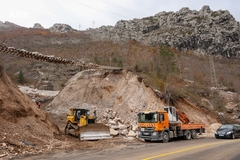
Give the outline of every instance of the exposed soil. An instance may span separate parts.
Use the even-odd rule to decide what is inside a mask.
[[[63,152],[70,152],[75,150],[79,150],[83,151],[108,149],[116,147],[123,147],[134,144],[144,144],[142,141],[120,134],[112,139],[93,141],[81,141],[77,138],[62,134],[66,123],[65,120],[66,116],[65,112],[57,112],[62,109],[60,106],[52,105],[62,102],[63,95],[68,95],[69,104],[72,102],[71,96],[83,93],[80,89],[75,92],[69,88],[74,87],[73,84],[78,85],[82,83],[85,97],[90,104],[91,100],[91,95],[99,103],[104,102],[106,105],[116,98],[112,95],[118,96],[118,100],[115,105],[118,106],[118,109],[113,107],[111,109],[116,111],[119,118],[126,124],[131,125],[137,121],[130,116],[135,117],[136,112],[143,109],[152,109],[163,106],[162,102],[155,104],[154,100],[156,96],[150,89],[139,82],[137,76],[127,72],[118,75],[112,74],[108,74],[103,77],[102,75],[94,71],[82,73],[73,77],[68,84],[72,84],[71,86],[65,87],[66,89],[61,91],[57,97],[54,103],[49,101],[43,104],[40,108],[26,95],[21,92],[10,80],[1,66],[0,67],[0,151],[0,159],[31,159],[30,155],[42,154],[46,155],[51,154]],[[213,136],[212,126],[210,125],[217,123],[217,118],[206,115],[206,113],[189,102],[183,101],[181,102],[182,109],[189,117],[194,122],[202,122],[206,124],[207,130],[207,134],[204,136]],[[93,94],[92,89],[98,90],[99,88],[103,88],[104,92],[96,92],[98,93],[102,93],[105,95]],[[52,108],[56,111],[55,113],[48,110]],[[101,86],[97,88],[95,84],[101,84]],[[106,98],[100,100],[96,98],[100,97]],[[82,74],[87,77],[81,79]],[[83,87],[87,83],[88,88]],[[147,97],[142,99],[140,95]],[[139,103],[144,104],[140,108]],[[99,117],[105,116],[100,113]],[[95,75],[90,77],[89,73]],[[103,110],[110,109],[108,108],[103,108]],[[215,127],[219,124],[213,126]]]

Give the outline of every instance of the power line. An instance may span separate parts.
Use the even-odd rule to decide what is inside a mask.
[[[107,0],[102,0],[103,2],[112,6],[119,8],[121,10],[131,14],[138,17],[141,17],[140,14],[137,13],[122,7],[117,4],[113,2],[111,2]]]
[[[76,0],[71,0],[69,1],[74,1],[74,2],[89,8],[97,11],[109,16],[118,20],[120,19],[114,16],[118,16],[128,18],[130,17],[127,17],[126,16],[114,13],[101,9],[95,8],[80,2]]]

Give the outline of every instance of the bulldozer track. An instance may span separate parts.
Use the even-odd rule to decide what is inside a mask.
[[[39,61],[43,61],[51,63],[67,65],[68,66],[82,67],[80,68],[85,69],[94,69],[113,70],[122,70],[122,68],[118,67],[109,66],[105,66],[93,63],[89,63],[81,62],[73,60],[69,60],[61,57],[56,57],[53,55],[45,55],[41,53],[37,52],[30,52],[23,49],[17,49],[13,47],[8,47],[2,44],[0,44],[0,52],[2,52],[16,56],[22,57]]]

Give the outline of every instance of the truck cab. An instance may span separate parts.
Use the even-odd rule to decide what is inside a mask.
[[[162,137],[163,132],[168,132],[169,125],[168,121],[165,120],[168,119],[168,115],[166,111],[146,111],[144,112],[140,112],[138,115],[138,125],[139,129],[138,136],[139,137],[143,138],[145,141],[158,140],[163,140],[163,135]],[[167,140],[168,142],[168,139]]]

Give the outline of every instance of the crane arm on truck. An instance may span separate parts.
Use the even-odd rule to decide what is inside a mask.
[[[185,124],[188,124],[190,121],[188,118],[181,110],[177,109],[176,110],[178,114],[178,118]]]

